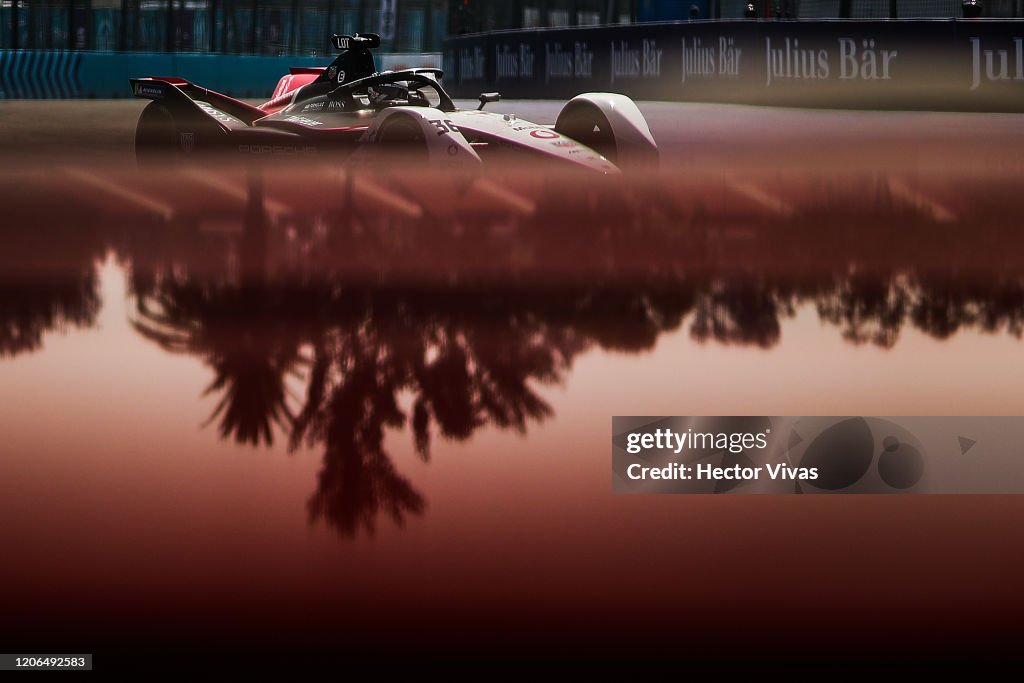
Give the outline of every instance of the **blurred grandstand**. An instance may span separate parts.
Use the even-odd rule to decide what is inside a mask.
[[[507,29],[703,19],[731,19],[743,17],[749,2],[743,0],[303,0],[0,0],[0,49],[183,52],[276,55],[314,55],[330,52],[329,33],[336,32],[376,31],[382,35],[384,52],[438,52],[446,35]],[[840,18],[946,18],[962,16],[962,0],[756,0],[752,3],[759,18],[807,19]],[[1024,17],[1024,0],[982,0],[983,17]]]

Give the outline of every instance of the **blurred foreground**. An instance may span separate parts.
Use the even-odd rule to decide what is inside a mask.
[[[148,171],[78,159],[0,169],[0,398],[7,408],[0,499],[4,546],[18,550],[0,571],[2,584],[16,587],[0,635],[14,649],[95,651],[109,666],[150,664],[145,657],[170,647],[190,653],[170,664],[268,648],[283,668],[292,652],[366,665],[371,652],[410,664],[448,656],[674,658],[705,665],[719,655],[813,663],[862,652],[901,658],[947,648],[968,654],[1005,646],[1024,599],[1018,580],[1024,556],[1005,540],[1020,535],[1021,505],[1015,498],[931,497],[614,497],[609,490],[607,435],[613,414],[1019,414],[1024,306],[1020,183],[994,156],[962,156],[962,165],[923,163],[917,160],[737,168],[677,166],[622,178],[564,175],[531,168],[467,175],[293,165],[259,170],[215,165]]]

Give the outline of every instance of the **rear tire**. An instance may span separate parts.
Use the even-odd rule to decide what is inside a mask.
[[[144,109],[138,122],[135,135],[135,151],[138,164],[142,166],[161,164],[177,160],[181,153],[179,136],[175,119],[166,106],[159,102],[151,102]]]

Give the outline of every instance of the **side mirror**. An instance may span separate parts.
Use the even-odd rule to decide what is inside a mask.
[[[492,92],[488,93],[481,93],[478,98],[480,104],[477,110],[482,110],[487,103],[491,103],[500,101],[501,97],[500,93],[496,92]]]

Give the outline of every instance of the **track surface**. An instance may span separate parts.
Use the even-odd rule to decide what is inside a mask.
[[[994,164],[1018,172],[1024,164],[1024,115],[955,113],[812,110],[687,103],[644,102],[639,103],[662,150],[663,162],[701,168],[759,168],[790,165],[836,168],[858,167],[891,169],[911,165],[917,169],[983,166],[990,171]],[[146,102],[141,100],[73,101],[0,101],[0,149],[6,164],[21,160],[80,157],[107,162],[131,161],[135,123]],[[508,101],[489,105],[489,109],[542,123],[553,123],[563,101]],[[459,106],[472,107],[474,102],[460,101]]]

